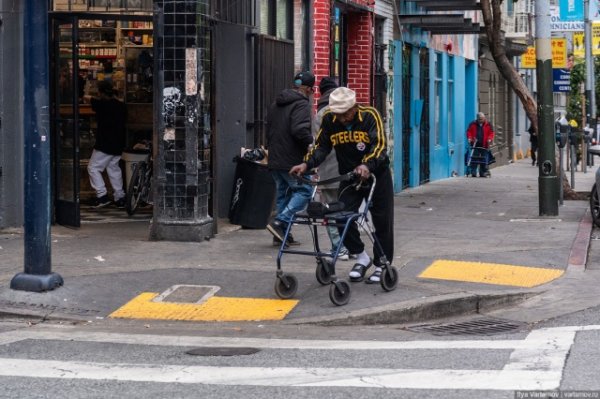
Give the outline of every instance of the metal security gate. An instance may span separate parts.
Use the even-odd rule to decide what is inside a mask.
[[[255,73],[256,77],[255,120],[254,126],[255,138],[255,147],[266,144],[266,125],[267,115],[269,108],[281,90],[291,87],[294,75],[294,52],[293,41],[278,39],[271,36],[263,35],[259,35],[256,48],[256,61],[257,63]]]
[[[430,152],[430,134],[429,111],[429,103],[430,99],[429,92],[430,79],[429,56],[429,52],[427,48],[420,48],[420,69],[421,73],[420,78],[420,91],[423,102],[423,106],[420,124],[420,184],[429,182],[430,176],[429,154]]]
[[[373,78],[374,80],[374,90],[372,94],[373,98],[373,106],[377,109],[384,119],[388,116],[385,108],[387,95],[387,74],[385,70],[385,52],[387,48],[387,45],[383,43],[383,36],[384,18],[376,18],[375,25],[375,35],[374,58]]]
[[[402,189],[409,187],[410,165],[411,165],[410,152],[411,122],[411,85],[412,75],[411,60],[412,46],[405,44],[402,53],[402,111],[402,152],[403,156],[402,161]]]

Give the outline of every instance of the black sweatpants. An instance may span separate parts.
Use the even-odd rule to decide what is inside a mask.
[[[370,210],[373,226],[375,230],[375,235],[380,243],[387,260],[391,263],[393,259],[394,239],[394,233],[393,229],[394,225],[393,184],[390,169],[386,167],[382,171],[375,174],[376,180],[376,184],[372,199],[372,206]],[[339,198],[345,205],[345,211],[358,212],[362,201],[368,198],[369,188],[364,188],[357,191],[354,187],[347,187],[352,183],[346,182],[341,182],[339,189],[340,194]],[[344,240],[344,244],[351,254],[360,254],[364,249],[364,244],[361,239],[359,231],[356,223],[352,223],[349,227],[349,229]],[[381,264],[380,260],[381,254],[376,245],[374,245],[374,264],[378,266]],[[343,231],[343,227],[339,227],[340,235]]]

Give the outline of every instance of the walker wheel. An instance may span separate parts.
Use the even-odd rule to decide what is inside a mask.
[[[396,288],[398,281],[399,277],[397,269],[393,266],[387,266],[382,272],[381,278],[380,282],[383,289],[388,292],[392,291]]]
[[[335,305],[340,306],[347,304],[349,302],[351,294],[350,289],[350,284],[343,280],[331,284],[329,295],[330,299]]]
[[[327,273],[327,268],[325,267],[325,263],[326,261],[330,269],[331,263],[326,259],[322,259],[322,258],[317,260],[316,274],[316,278],[318,282],[322,285],[327,285],[331,283],[332,279],[331,275]]]
[[[283,274],[276,278],[274,289],[277,296],[283,299],[287,299],[292,298],[296,294],[298,287],[298,280],[294,275],[290,274]]]

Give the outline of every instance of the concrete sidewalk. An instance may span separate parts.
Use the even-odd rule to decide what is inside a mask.
[[[282,268],[299,278],[298,302],[278,301],[274,291],[277,249],[271,245],[272,236],[265,230],[247,230],[231,226],[212,240],[203,243],[151,242],[147,240],[149,225],[147,221],[85,224],[78,230],[57,226],[52,227],[53,270],[63,276],[66,285],[51,292],[41,294],[13,291],[8,288],[11,278],[23,269],[23,236],[20,230],[0,232],[0,313],[91,320],[103,319],[127,304],[133,318],[143,318],[160,305],[159,319],[178,319],[175,301],[189,303],[186,320],[269,320],[256,309],[267,309],[279,314],[284,323],[358,324],[365,323],[413,323],[446,316],[478,312],[534,322],[600,304],[596,288],[600,280],[599,272],[576,265],[586,259],[591,227],[587,201],[565,201],[557,218],[539,218],[538,213],[538,169],[523,161],[493,169],[491,179],[458,177],[430,183],[398,194],[395,198],[395,257],[393,263],[399,270],[400,280],[396,290],[386,294],[379,285],[351,283],[352,297],[348,306],[335,307],[328,298],[329,287],[321,287],[315,279],[315,259],[307,256],[284,255]],[[193,287],[176,291],[164,306],[151,299],[177,285],[219,286],[214,298],[219,299],[216,314],[197,309],[202,305],[193,305],[205,291]],[[590,167],[587,173],[576,172],[577,191],[590,191],[596,167]],[[305,250],[312,247],[309,232],[303,225],[293,231]],[[346,279],[353,262],[337,263],[338,276]]]

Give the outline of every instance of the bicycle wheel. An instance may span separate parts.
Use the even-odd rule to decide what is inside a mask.
[[[132,174],[131,180],[129,183],[126,194],[125,203],[125,207],[128,215],[133,215],[137,209],[142,193],[145,180],[146,162],[138,162],[134,167]]]

